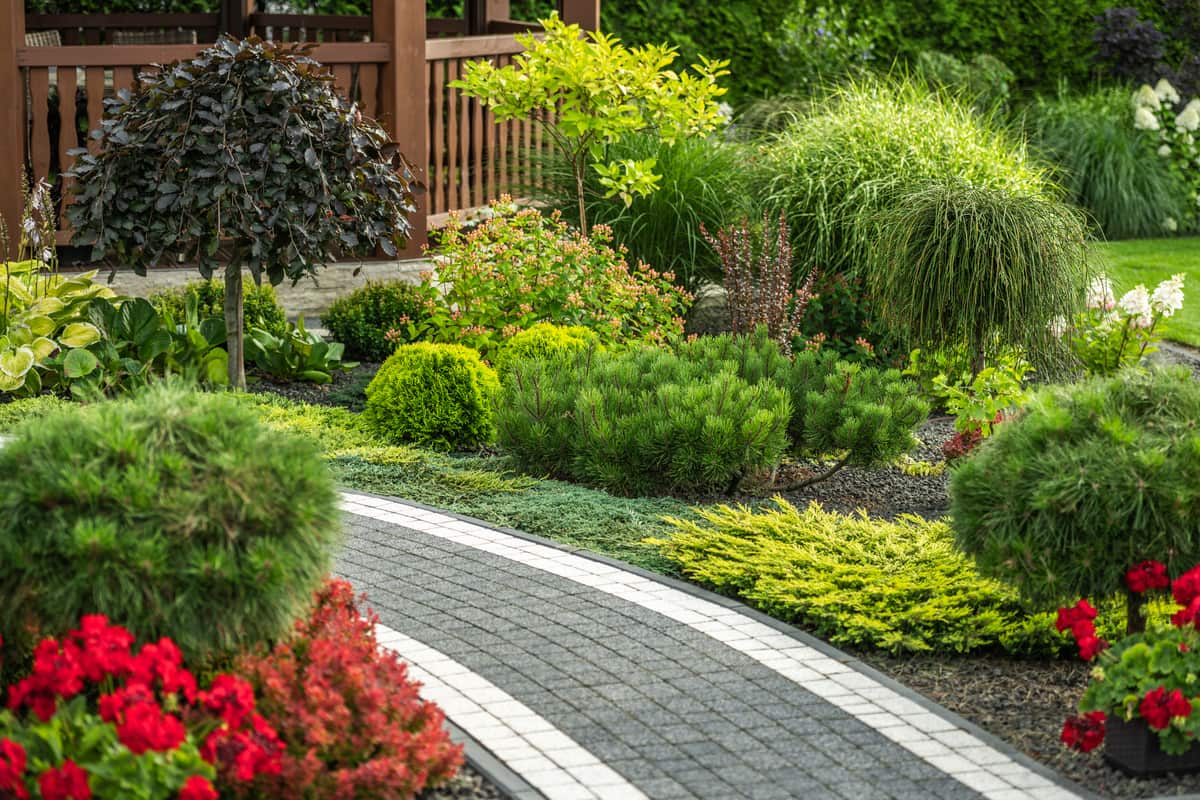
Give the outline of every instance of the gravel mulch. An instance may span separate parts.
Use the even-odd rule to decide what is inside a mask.
[[[427,790],[417,796],[417,800],[507,800],[507,795],[502,792],[468,764],[464,764],[455,778],[443,786]]]

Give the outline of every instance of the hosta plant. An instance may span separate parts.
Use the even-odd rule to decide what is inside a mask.
[[[1145,356],[1155,352],[1163,335],[1162,323],[1180,309],[1184,303],[1183,285],[1186,275],[1179,273],[1162,282],[1151,293],[1142,283],[1127,292],[1119,300],[1115,298],[1112,285],[1107,277],[1099,276],[1092,281],[1087,294],[1085,310],[1075,315],[1070,326],[1061,318],[1054,320],[1051,333],[1063,338],[1089,375],[1110,375],[1125,367],[1139,364]]]
[[[305,381],[322,384],[331,383],[333,371],[353,369],[358,363],[342,361],[343,345],[336,342],[327,342],[318,334],[306,330],[302,315],[294,326],[290,325],[284,335],[278,336],[263,328],[251,328],[246,349],[247,357],[259,370],[276,379],[287,381]]]
[[[58,800],[119,797],[148,800],[217,800],[215,781],[219,773],[222,790],[232,790],[261,776],[280,772],[283,747],[271,726],[257,713],[251,684],[229,674],[216,675],[209,690],[200,690],[193,674],[183,666],[181,652],[167,637],[135,650],[133,634],[100,615],[85,615],[80,626],[57,638],[45,638],[36,648],[30,674],[7,689],[7,710],[0,712],[0,796],[17,799],[35,797]]]

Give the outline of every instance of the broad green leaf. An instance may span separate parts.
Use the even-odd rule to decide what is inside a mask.
[[[15,378],[22,378],[33,366],[35,362],[35,353],[29,346],[22,346],[12,350],[0,353],[0,374]]]
[[[52,318],[48,316],[38,315],[26,316],[23,321],[33,336],[48,336],[54,333],[58,326]]]
[[[90,374],[98,368],[99,362],[95,356],[89,351],[84,349],[75,349],[68,352],[63,361],[63,372],[66,377],[72,379],[78,379]]]
[[[77,348],[86,347],[98,341],[102,338],[100,330],[94,324],[82,322],[76,322],[66,326],[58,338],[61,344],[69,348]]]

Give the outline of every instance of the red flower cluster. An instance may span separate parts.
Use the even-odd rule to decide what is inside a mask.
[[[1174,690],[1168,694],[1164,687],[1160,686],[1146,694],[1139,705],[1139,713],[1151,728],[1158,730],[1165,729],[1170,724],[1170,720],[1175,717],[1189,717],[1192,711],[1192,704],[1179,689]]]
[[[69,759],[64,761],[61,767],[48,769],[38,777],[38,783],[43,800],[90,800],[92,795],[88,783],[87,772]]]
[[[333,581],[319,593],[312,617],[297,624],[296,637],[265,654],[243,658],[239,668],[256,686],[260,711],[274,726],[287,746],[280,775],[257,778],[252,787],[255,798],[294,798],[296,786],[305,786],[316,796],[337,800],[367,796],[385,799],[411,797],[425,787],[452,776],[461,762],[461,750],[447,738],[442,711],[421,699],[403,664],[390,652],[380,650],[374,634],[375,615],[359,615],[352,588],[345,581]]]
[[[1097,610],[1083,598],[1071,608],[1059,608],[1056,623],[1056,627],[1059,632],[1070,631],[1078,646],[1080,657],[1089,662],[1110,645],[1107,641],[1096,636],[1093,620],[1097,617]]]
[[[1181,610],[1172,616],[1172,623],[1180,627],[1187,624],[1195,624],[1200,614],[1200,566],[1196,566],[1178,577],[1172,584],[1172,591],[1173,597],[1177,604],[1181,606]]]
[[[1158,561],[1146,560],[1129,569],[1125,575],[1125,581],[1130,591],[1136,593],[1144,593],[1148,591],[1167,588],[1170,584],[1166,566]]]
[[[191,719],[198,700],[204,720],[214,716],[221,724],[209,734],[201,749],[202,757],[245,783],[261,775],[279,775],[284,746],[271,726],[255,712],[253,688],[247,681],[228,675],[217,676],[208,692],[198,692],[194,675],[183,666],[181,652],[169,638],[144,645],[136,655],[132,654],[133,636],[123,628],[111,624],[101,615],[84,616],[80,627],[59,641],[47,638],[36,647],[32,673],[9,690],[9,706],[16,711],[26,705],[44,722],[55,715],[58,700],[78,695],[88,683],[118,680],[116,688],[98,698],[98,714],[103,721],[115,725],[118,739],[133,755],[174,750],[185,742],[189,733],[181,717],[166,711],[162,701],[172,700],[165,708],[180,707]],[[43,800],[88,800],[87,771],[69,760],[37,777]],[[28,798],[23,776],[27,756],[19,744],[5,739],[0,742],[0,798]],[[202,776],[191,776],[179,796],[179,800],[215,800],[217,793],[211,782]]]
[[[23,778],[26,767],[27,755],[22,745],[7,738],[0,740],[0,796],[14,798],[18,800],[26,800],[29,796]]]
[[[1084,752],[1089,752],[1099,746],[1104,741],[1106,726],[1106,714],[1101,711],[1091,711],[1080,717],[1067,718],[1061,734],[1061,741],[1069,747]]]

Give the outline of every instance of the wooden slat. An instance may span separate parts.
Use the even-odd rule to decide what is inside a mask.
[[[446,202],[445,209],[449,210],[455,207],[457,203],[457,194],[458,148],[459,144],[458,127],[458,115],[457,90],[447,89],[446,98],[447,111],[446,130],[447,143],[446,147],[447,155],[447,163]],[[458,78],[458,60],[447,61],[447,84]]]
[[[522,164],[522,181],[520,187],[521,194],[525,195],[534,183],[533,174],[533,158],[535,154],[533,142],[533,126],[529,118],[522,121],[522,147],[519,157]]]
[[[472,150],[471,173],[471,190],[468,202],[469,206],[479,206],[486,203],[484,185],[484,140],[485,134],[482,104],[478,99],[472,99]]]
[[[442,212],[446,208],[445,193],[446,127],[444,123],[444,108],[446,93],[444,76],[445,62],[436,61],[431,63],[432,75],[432,86],[431,99],[433,110],[430,138],[433,173],[430,195],[430,213]]]
[[[73,28],[114,29],[142,28],[143,29],[216,27],[219,23],[219,14],[203,13],[174,13],[160,14],[138,13],[105,13],[101,14],[26,14],[26,29],[30,31]]]
[[[134,66],[169,63],[193,58],[206,48],[201,45],[151,45],[87,45],[72,47],[27,47],[18,49],[17,56],[19,66],[38,67],[55,66],[65,63],[81,66]],[[312,54],[315,59],[324,63],[386,63],[391,60],[392,44],[385,42],[348,42],[317,45]]]
[[[47,124],[49,110],[49,73],[47,69],[34,69],[29,72],[29,85],[32,122],[30,147],[34,181],[49,177],[51,144]]]
[[[456,90],[460,105],[460,118],[459,122],[460,138],[460,168],[458,176],[459,188],[458,202],[457,209],[471,208],[470,190],[471,178],[470,173],[471,163],[470,159],[471,145],[471,119],[470,98],[463,92]]]
[[[457,19],[430,18],[426,20],[426,36],[466,35],[467,27],[465,20]]]
[[[505,121],[498,124],[497,129],[497,144],[495,155],[498,163],[497,178],[497,197],[509,191],[508,159],[508,147],[510,122]],[[502,56],[497,63],[498,68],[502,68],[512,62],[508,56]]]
[[[112,92],[114,96],[123,90],[128,90],[132,91],[135,81],[134,67],[124,66],[113,67],[113,85]]]
[[[344,95],[352,98],[352,69],[350,64],[335,64],[332,67],[336,88]]]
[[[98,152],[98,143],[90,137],[90,133],[98,129],[103,117],[104,79],[105,71],[103,67],[88,67],[85,73],[89,133],[88,146],[93,153]]]
[[[78,130],[76,115],[76,100],[77,72],[75,66],[65,66],[58,69],[57,76],[61,125],[59,148],[59,163],[64,175],[63,180],[62,195],[64,206],[70,202],[71,198],[72,179],[66,177],[65,173],[73,166],[74,157],[68,155],[68,151],[76,147]],[[59,224],[65,228],[65,219]]]
[[[534,148],[537,158],[534,162],[534,185],[540,189],[544,189],[544,166],[543,162],[546,156],[544,149],[543,134],[543,126],[539,124],[534,124]]]
[[[361,64],[359,67],[358,78],[361,100],[361,106],[363,113],[372,118],[377,118],[379,114],[379,66],[374,64]]]

